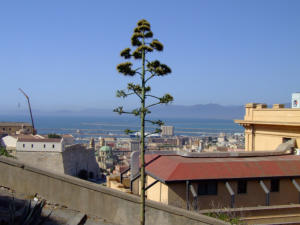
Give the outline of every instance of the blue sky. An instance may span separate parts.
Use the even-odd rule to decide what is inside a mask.
[[[289,102],[293,92],[300,91],[300,1],[295,0],[269,1],[199,1],[106,1],[90,0],[86,1],[72,0],[28,1],[0,1],[0,70],[1,94],[0,110],[7,109],[18,110],[27,108],[25,99],[17,89],[21,87],[30,95],[33,108],[44,110],[98,108],[112,108],[123,104],[131,107],[137,104],[136,99],[119,100],[115,96],[115,90],[125,88],[127,83],[133,81],[117,73],[116,65],[124,60],[118,56],[120,51],[129,46],[133,29],[139,19],[144,18],[151,22],[153,34],[165,45],[165,51],[154,56],[171,67],[173,73],[167,77],[157,79],[152,82],[152,89],[154,94],[160,95],[166,92],[171,93],[175,99],[173,104],[186,105],[216,103],[227,105],[239,105],[251,102],[280,103]]]

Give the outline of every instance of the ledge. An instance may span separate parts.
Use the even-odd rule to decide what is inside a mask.
[[[300,123],[294,122],[282,122],[266,121],[261,121],[245,120],[234,120],[234,122],[239,124],[242,125],[250,125],[254,124],[261,125],[266,125],[283,126],[300,126]]]

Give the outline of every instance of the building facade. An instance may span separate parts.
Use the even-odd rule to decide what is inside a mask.
[[[0,131],[9,135],[13,135],[24,132],[22,133],[32,134],[33,132],[33,128],[31,124],[23,122],[0,122]]]
[[[162,133],[161,131],[161,136],[166,137],[170,136],[174,136],[174,126],[166,126],[165,125],[161,126]]]
[[[291,139],[296,139],[296,147],[299,148],[300,144],[300,108],[285,108],[283,104],[274,104],[272,108],[267,108],[266,104],[249,103],[245,107],[246,112],[243,120],[235,120],[235,122],[241,125],[245,128],[245,151],[258,151],[275,150],[278,145],[287,141]]]
[[[147,157],[146,170],[147,177],[146,182],[147,189],[146,194],[148,199],[160,202],[182,208],[202,210],[202,209],[221,208],[231,208],[279,205],[292,204],[299,204],[300,185],[300,156],[294,155],[290,155],[255,157],[213,157],[209,158],[203,157],[187,157],[176,155],[154,155]],[[135,181],[133,192],[139,195],[139,182]]]

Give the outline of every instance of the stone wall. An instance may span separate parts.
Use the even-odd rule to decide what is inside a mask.
[[[25,194],[33,195],[37,193],[49,201],[64,205],[72,209],[77,210],[90,215],[98,216],[112,223],[126,225],[138,225],[140,209],[139,197],[129,194],[127,194],[67,175],[55,173],[39,168],[31,167],[16,160],[0,157],[0,185],[4,186]],[[158,224],[161,225],[182,225],[187,224],[191,225],[212,224],[228,224],[216,219],[192,212],[147,200],[146,203],[146,225]]]
[[[82,146],[78,145],[73,146],[66,147],[64,152],[41,152],[43,151],[35,152],[26,152],[16,151],[15,155],[18,160],[22,162],[26,163],[32,166],[48,170],[57,173],[63,173],[74,176],[78,175],[80,170],[85,170],[89,173],[91,172],[94,178],[100,177],[100,170],[98,165],[96,161],[94,151],[91,149],[86,149]]]

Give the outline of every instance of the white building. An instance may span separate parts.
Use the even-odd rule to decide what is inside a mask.
[[[130,140],[129,143],[129,150],[132,151],[139,151],[140,149],[140,141],[136,140]]]
[[[174,126],[161,126],[161,131],[162,129],[161,136],[174,136]]]
[[[7,151],[8,150],[14,150],[16,149],[17,137],[15,136],[11,136],[10,135],[3,137],[1,140],[1,146],[5,147]]]
[[[64,139],[64,144],[67,145],[73,145],[74,143],[74,136],[70,134],[64,134],[63,136],[62,134],[63,141]]]
[[[42,139],[32,138],[31,139],[27,138],[18,138],[16,145],[16,151],[33,152],[63,152],[64,150],[64,144],[63,139],[55,138],[46,138]]]

